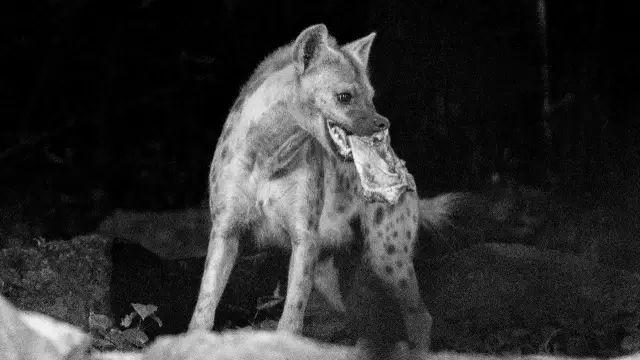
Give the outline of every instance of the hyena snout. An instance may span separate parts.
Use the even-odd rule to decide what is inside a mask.
[[[370,136],[378,132],[383,131],[389,128],[390,124],[389,120],[385,117],[381,115],[376,112],[369,112],[359,111],[353,114],[352,118],[354,122],[353,133],[358,136]]]
[[[383,131],[389,128],[390,124],[389,120],[385,117],[381,115],[377,114],[376,114],[374,118],[374,124],[375,132]]]

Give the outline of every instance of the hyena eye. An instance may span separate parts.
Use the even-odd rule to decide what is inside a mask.
[[[337,101],[343,104],[348,104],[351,102],[352,98],[352,94],[348,92],[337,93]]]

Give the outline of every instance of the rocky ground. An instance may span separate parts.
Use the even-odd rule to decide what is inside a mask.
[[[555,206],[536,219],[534,227],[510,237],[487,230],[481,238],[463,244],[439,243],[440,251],[433,252],[434,246],[421,246],[416,262],[424,298],[434,318],[433,349],[492,354],[535,354],[540,353],[606,357],[632,353],[640,348],[640,277],[636,272],[640,265],[633,218],[619,209],[594,209],[570,212],[564,207]],[[103,221],[94,235],[76,237],[68,241],[37,240],[33,245],[22,244],[0,250],[0,292],[20,309],[40,312],[72,324],[94,335],[93,347],[102,350],[133,350],[145,348],[157,335],[181,333],[185,330],[196,299],[206,246],[208,216],[203,209],[163,213],[138,213],[118,212]],[[282,253],[250,250],[242,255],[233,273],[218,312],[216,329],[273,329],[282,307],[287,257]],[[321,298],[314,295],[308,308],[305,333],[309,337],[336,343],[354,344],[344,316],[331,311]],[[520,216],[518,221],[511,219],[514,230],[528,219]],[[522,207],[526,202],[511,204]]]

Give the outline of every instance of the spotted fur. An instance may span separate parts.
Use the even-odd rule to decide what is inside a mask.
[[[400,304],[411,341],[423,348],[428,347],[431,319],[421,299],[412,260],[418,226],[418,198],[415,192],[406,192],[395,206],[369,202],[363,198],[361,185],[353,162],[340,156],[327,131],[327,121],[335,123],[350,133],[367,136],[388,127],[388,120],[377,113],[372,101],[373,89],[368,79],[367,65],[374,34],[339,47],[323,24],[306,28],[294,42],[276,51],[261,64],[241,92],[230,112],[217,145],[210,171],[210,202],[212,226],[206,263],[197,305],[189,329],[213,327],[215,311],[237,256],[240,242],[252,239],[259,244],[278,246],[291,249],[287,292],[283,313],[278,326],[280,330],[298,332],[302,329],[303,316],[317,270],[331,267],[316,265],[321,250],[348,246],[356,241],[363,242],[363,256]],[[349,90],[354,97],[349,105],[337,102],[336,93]]]

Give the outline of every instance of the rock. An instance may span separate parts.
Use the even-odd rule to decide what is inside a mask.
[[[36,247],[15,247],[0,250],[0,292],[23,310],[36,311],[73,324],[84,329],[89,329],[88,321],[90,312],[109,314],[109,281],[112,267],[108,252],[111,242],[108,238],[97,236],[80,236],[68,241],[57,241],[43,243]]]
[[[0,250],[0,292],[22,310],[36,311],[70,323],[87,331],[95,327],[95,319],[105,317],[117,325],[123,317],[133,311],[131,303],[151,304],[158,306],[158,315],[165,324],[161,329],[151,320],[149,326],[149,335],[180,332],[185,330],[194,307],[204,262],[202,258],[178,260],[164,259],[139,245],[99,235],[77,237],[67,241],[46,242],[36,247],[14,247]]]
[[[0,359],[7,360],[26,360],[30,359],[47,360],[59,360],[75,351],[80,355],[90,345],[90,337],[77,328],[63,322],[57,321],[43,314],[17,311],[4,297],[0,295]]]
[[[128,240],[138,244],[157,255],[165,259],[185,259],[206,256],[208,244],[210,227],[210,218],[209,211],[205,209],[187,209],[183,210],[160,212],[147,212],[117,211],[111,216],[105,219],[99,226],[97,232],[104,235]]]
[[[433,332],[436,347],[478,352],[486,351],[479,343],[471,344],[471,348],[459,348],[469,345],[467,339],[475,337],[482,341],[506,329],[525,329],[532,334],[525,340],[540,345],[561,334],[568,339],[561,346],[565,352],[567,347],[584,349],[583,341],[589,342],[588,354],[595,355],[600,351],[619,349],[619,343],[624,333],[623,324],[639,317],[640,295],[640,277],[632,273],[607,267],[574,255],[515,244],[493,244],[477,245],[428,264],[419,264],[418,269],[422,290],[429,308],[435,319]],[[555,335],[549,335],[549,328],[555,329]]]
[[[180,336],[166,337],[160,338],[146,350],[143,359],[148,360],[171,360],[178,359],[201,360],[251,360],[258,359],[271,360],[294,359],[325,360],[375,360],[366,355],[366,350],[348,346],[333,345],[319,342],[306,338],[282,332],[247,330],[238,330],[219,333],[212,333],[201,331],[194,331]]]

